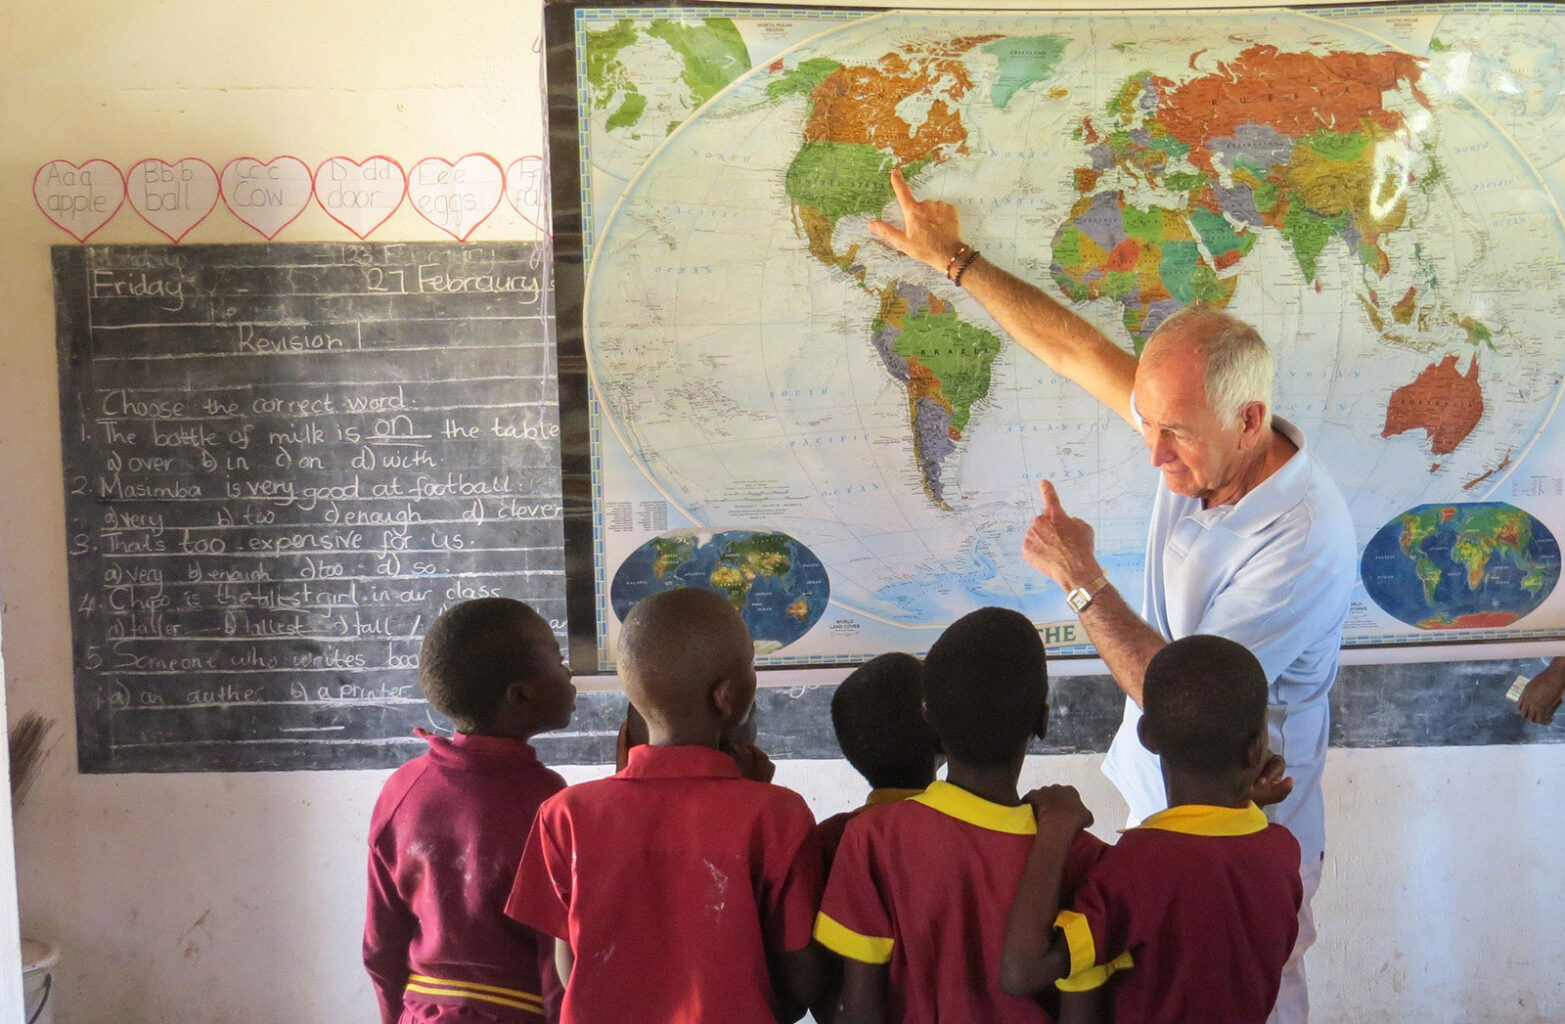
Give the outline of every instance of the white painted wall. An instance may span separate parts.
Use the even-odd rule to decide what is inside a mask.
[[[137,3],[85,0],[65,8],[6,2],[6,59],[0,63],[0,218],[0,482],[0,574],[6,581],[3,632],[8,708],[13,716],[33,708],[70,724],[72,713],[53,324],[47,245],[67,241],[34,210],[29,190],[34,170],[48,159],[106,157],[125,167],[141,158],[294,154],[312,165],[329,156],[387,153],[403,161],[486,150],[505,161],[539,149],[535,6],[503,0],[473,0],[438,6],[406,0],[281,0],[239,7],[188,0]],[[24,930],[63,942],[58,1012],[60,1024],[254,1024],[374,1020],[373,1002],[357,958],[363,896],[363,832],[384,772],[79,777],[70,735],[56,749],[17,820],[17,865]],[[1549,747],[1333,752],[1326,779],[1333,852],[1318,903],[1323,937],[1311,963],[1321,1021],[1565,1020],[1565,886],[1557,864],[1565,837],[1558,808],[1565,793],[1565,745]],[[778,780],[802,791],[820,815],[855,805],[865,789],[844,763],[782,763]],[[1124,812],[1090,756],[1033,759],[1025,782],[1070,781],[1081,787],[1107,830]],[[94,242],[158,242],[160,237],[125,210]],[[259,240],[220,210],[189,242]],[[314,206],[282,239],[347,238]],[[432,237],[423,222],[404,209],[374,238]],[[530,237],[506,206],[477,237]],[[574,780],[602,769],[569,769]]]

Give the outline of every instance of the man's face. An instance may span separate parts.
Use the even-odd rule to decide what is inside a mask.
[[[1155,339],[1144,352],[1135,377],[1134,393],[1137,410],[1142,418],[1142,431],[1153,465],[1160,470],[1169,489],[1178,494],[1200,498],[1209,504],[1230,504],[1243,494],[1235,488],[1245,440],[1244,419],[1226,427],[1208,404],[1203,380],[1204,360],[1198,348],[1182,337]]]

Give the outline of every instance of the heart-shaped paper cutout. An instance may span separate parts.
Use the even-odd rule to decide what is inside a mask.
[[[506,193],[510,202],[521,216],[546,236],[552,234],[547,226],[549,222],[549,197],[548,178],[544,159],[537,155],[527,155],[513,162],[506,170]]]
[[[33,194],[40,209],[53,223],[83,243],[114,216],[125,200],[125,182],[117,166],[105,160],[93,159],[78,165],[61,158],[41,165],[34,177]]]
[[[498,161],[486,154],[474,153],[462,157],[454,163],[435,157],[420,160],[409,172],[408,195],[418,213],[431,223],[460,241],[466,241],[477,227],[492,214],[499,204],[504,187],[504,173]]]
[[[314,192],[317,200],[331,217],[362,240],[386,221],[401,204],[406,192],[406,175],[401,165],[389,157],[373,156],[361,161],[339,156],[326,160],[315,171]]]
[[[225,165],[219,177],[223,202],[237,218],[269,240],[302,214],[313,194],[313,177],[306,163],[293,156],[278,156],[265,163],[251,157],[235,158]]]
[[[171,241],[177,243],[210,214],[218,199],[219,187],[217,174],[210,164],[200,158],[188,157],[172,164],[156,158],[145,159],[132,166],[126,176],[126,191],[129,202],[139,215]]]

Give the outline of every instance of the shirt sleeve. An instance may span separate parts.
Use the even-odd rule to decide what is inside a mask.
[[[414,915],[397,891],[394,873],[378,846],[372,843],[369,850],[368,871],[368,893],[363,944],[363,961],[376,993],[382,1024],[394,1024],[401,1017],[405,989],[409,976],[409,948],[416,926]]]
[[[848,824],[835,857],[815,924],[814,938],[839,955],[866,963],[884,964],[890,961],[894,947],[894,936],[886,899],[878,884],[870,855],[866,822],[858,818]]]
[[[573,851],[570,844],[570,832],[563,807],[552,797],[541,806],[532,826],[510,894],[504,909],[507,916],[541,933],[540,948],[552,946],[547,937],[569,939],[569,912],[573,899],[572,880]]]
[[[805,948],[812,938],[812,927],[821,899],[823,883],[823,865],[820,843],[813,817],[801,798],[797,798],[797,806],[789,817],[790,826],[783,834],[782,849],[788,852],[778,861],[776,872],[770,874],[764,906],[763,934],[767,949],[788,952]]]
[[[1133,966],[1130,948],[1134,940],[1133,902],[1129,881],[1114,870],[1113,858],[1099,859],[1076,890],[1069,909],[1061,910],[1054,924],[1064,934],[1070,958],[1069,975],[1057,983],[1061,991],[1086,991],[1102,986],[1115,971]]]
[[[1341,627],[1354,574],[1350,563],[1345,569],[1337,552],[1337,541],[1322,524],[1305,521],[1281,531],[1239,566],[1232,579],[1211,600],[1194,632],[1218,635],[1243,644],[1257,657],[1270,684],[1312,646]]]

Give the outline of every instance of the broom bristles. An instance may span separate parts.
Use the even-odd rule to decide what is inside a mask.
[[[9,758],[11,794],[13,810],[20,805],[35,778],[48,750],[45,744],[55,722],[36,712],[26,712],[9,729]]]

